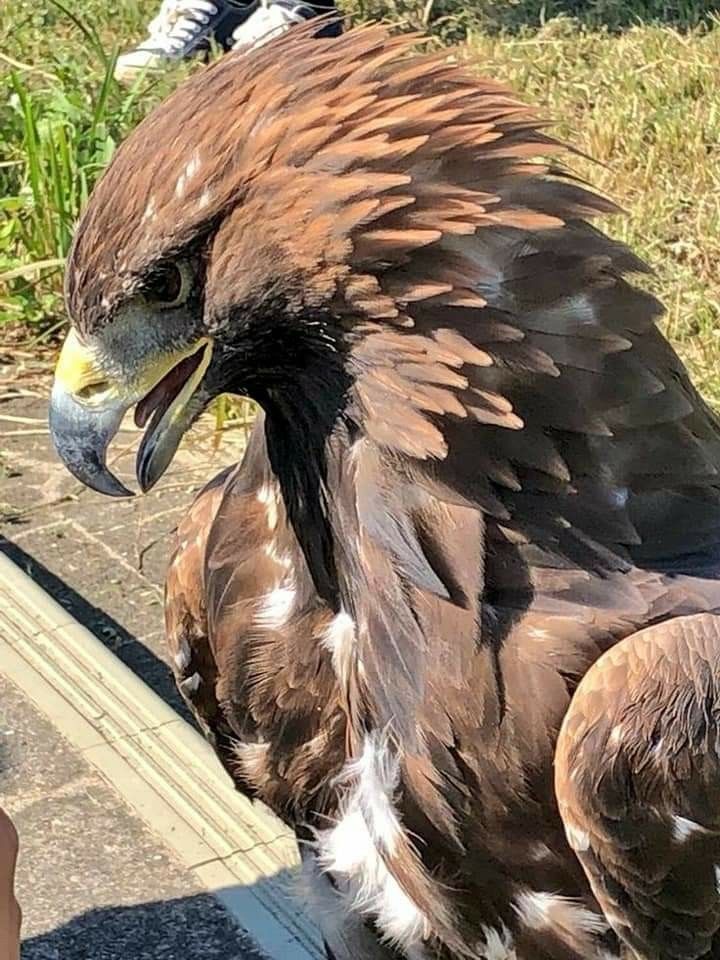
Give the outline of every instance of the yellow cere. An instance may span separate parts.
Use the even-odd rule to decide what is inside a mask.
[[[55,380],[64,390],[73,395],[78,395],[89,387],[105,380],[104,374],[99,367],[95,356],[80,340],[75,330],[71,329],[66,338],[60,353],[55,370]]]

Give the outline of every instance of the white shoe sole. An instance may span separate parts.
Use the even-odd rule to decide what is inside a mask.
[[[165,57],[153,55],[149,55],[142,63],[138,62],[133,62],[129,57],[125,60],[121,55],[116,62],[114,70],[114,77],[117,82],[123,84],[132,84],[140,76],[145,73],[157,70],[173,62]]]

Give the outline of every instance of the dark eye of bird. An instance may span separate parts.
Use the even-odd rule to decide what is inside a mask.
[[[155,270],[145,287],[145,296],[149,301],[158,305],[170,306],[179,304],[183,297],[185,285],[183,273],[175,263],[166,263]]]

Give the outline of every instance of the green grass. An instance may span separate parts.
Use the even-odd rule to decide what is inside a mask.
[[[463,41],[463,55],[480,70],[502,79],[557,120],[557,131],[605,165],[573,160],[573,167],[620,202],[628,212],[605,225],[641,253],[658,272],[652,283],[668,306],[668,328],[705,393],[720,406],[720,21],[713,14],[720,4],[704,0],[351,0],[343,6],[359,20],[382,17],[412,27],[427,25],[441,42]],[[158,0],[83,0],[14,0],[0,7],[0,245],[0,332],[20,329],[35,337],[63,325],[61,264],[70,243],[73,226],[92,186],[121,138],[178,80],[188,67],[172,71],[129,90],[118,87],[111,78],[116,51],[141,36]]]
[[[111,79],[115,54],[113,37],[137,35],[144,18],[142,9],[135,8],[135,16],[118,16],[116,31],[108,11],[112,5],[103,2],[85,3],[81,15],[60,2],[41,4],[16,0],[0,10],[0,159],[0,324],[15,321],[45,329],[62,321],[62,262],[69,248],[74,224],[92,187],[122,137],[172,85],[168,77],[159,83],[145,82],[130,90],[123,90]]]

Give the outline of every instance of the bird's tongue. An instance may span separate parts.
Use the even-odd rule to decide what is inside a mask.
[[[184,359],[168,372],[136,406],[134,416],[136,426],[140,428],[144,427],[153,411],[157,411],[156,422],[165,413],[179,393],[185,383],[201,362],[204,351],[202,349]]]

